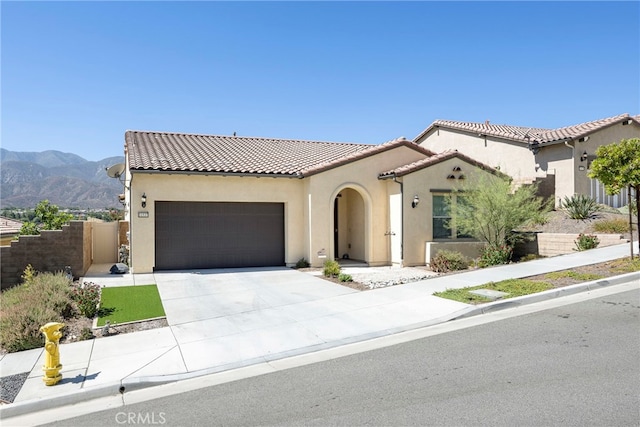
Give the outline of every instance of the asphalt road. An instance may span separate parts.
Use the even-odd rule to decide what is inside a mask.
[[[429,425],[459,426],[463,425],[530,426],[560,425],[565,426],[640,426],[640,290],[637,289],[433,336],[389,347],[237,381],[95,413],[50,424],[56,426],[164,425],[168,426],[341,425]]]

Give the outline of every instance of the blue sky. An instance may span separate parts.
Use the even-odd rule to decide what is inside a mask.
[[[91,161],[123,154],[124,132],[129,129],[286,138],[378,144],[400,136],[413,138],[436,119],[483,122],[550,128],[561,127],[625,113],[640,114],[640,2],[118,2],[1,2],[1,146],[12,151],[42,151],[50,149],[75,153]]]

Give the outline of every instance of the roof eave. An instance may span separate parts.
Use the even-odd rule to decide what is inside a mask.
[[[299,173],[291,173],[287,174],[283,173],[255,173],[243,172],[221,171],[208,171],[186,170],[170,170],[148,169],[130,169],[131,174],[151,174],[182,175],[192,175],[215,176],[229,176],[252,177],[279,178],[296,178],[300,179],[304,177]]]
[[[427,156],[436,155],[432,151],[418,145],[412,141],[404,139],[400,139],[393,141],[393,143],[386,146],[380,145],[375,145],[367,151],[361,152],[354,155],[347,156],[341,160],[324,165],[313,167],[299,172],[305,177],[311,176],[320,173],[360,160],[403,146],[419,152]]]

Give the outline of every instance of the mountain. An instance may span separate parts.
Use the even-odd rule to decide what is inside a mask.
[[[106,173],[106,168],[115,164],[124,162],[124,157],[111,157],[96,162],[88,161],[77,155],[51,150],[40,152],[15,152],[0,148],[0,168],[1,172],[0,191],[0,207],[34,208],[40,201],[45,199],[60,207],[96,208],[121,207],[117,196],[124,191],[122,184],[118,179],[109,178]]]

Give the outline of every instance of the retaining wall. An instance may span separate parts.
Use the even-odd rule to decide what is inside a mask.
[[[519,255],[536,254],[546,257],[568,254],[575,252],[576,246],[575,242],[578,238],[578,234],[572,233],[568,234],[558,233],[535,233],[532,241],[525,242],[517,244],[514,252]],[[600,242],[598,247],[603,247],[621,244],[629,242],[623,236],[616,234],[595,234],[598,238]]]
[[[67,225],[63,226],[62,230],[43,230],[39,236],[20,236],[18,240],[12,241],[10,246],[4,246],[0,248],[1,263],[0,268],[0,289],[6,289],[18,284],[25,268],[30,264],[39,272],[54,272],[63,271],[66,266],[70,266],[75,277],[83,276],[91,264],[92,257],[91,250],[91,223],[83,221],[72,221]]]

